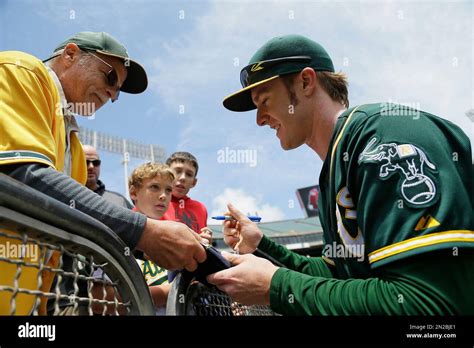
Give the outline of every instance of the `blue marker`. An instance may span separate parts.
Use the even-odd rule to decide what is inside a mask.
[[[227,215],[225,216],[217,216],[211,217],[212,219],[219,220],[235,220],[235,218],[231,216]],[[262,218],[257,216],[247,216],[247,218],[254,222],[260,222]]]

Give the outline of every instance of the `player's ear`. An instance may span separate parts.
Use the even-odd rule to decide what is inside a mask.
[[[196,186],[197,182],[197,178],[195,178],[193,179],[193,183],[191,187],[192,188],[194,188]]]
[[[303,93],[307,96],[311,96],[314,92],[316,88],[317,82],[317,75],[314,69],[308,67],[304,69],[303,69],[299,75],[298,78],[300,78],[302,83]]]

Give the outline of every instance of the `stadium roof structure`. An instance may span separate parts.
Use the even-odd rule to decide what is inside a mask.
[[[322,227],[320,223],[319,217],[315,217],[268,222],[259,223],[259,227],[265,235],[277,243],[284,245],[291,250],[298,250],[314,248],[320,248],[323,243]],[[209,225],[208,227],[213,230],[213,235],[216,247],[222,250],[229,249],[223,241],[222,229],[222,225]]]

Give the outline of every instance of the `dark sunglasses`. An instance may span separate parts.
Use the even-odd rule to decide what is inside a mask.
[[[269,60],[261,61],[257,63],[251,64],[245,67],[241,71],[240,76],[240,80],[241,84],[244,88],[250,85],[249,78],[250,75],[255,73],[261,70],[266,69],[282,63],[293,62],[300,62],[311,61],[311,56],[292,56],[290,57],[286,57],[273,59]]]
[[[89,51],[86,51],[86,52],[99,60],[103,63],[107,65],[111,70],[107,73],[105,74],[107,81],[107,82],[110,87],[117,88],[117,84],[118,78],[115,68],[102,59],[96,55]],[[120,91],[118,88],[116,95],[116,97],[111,101],[114,102],[118,100],[119,95]]]
[[[97,167],[101,165],[101,160],[97,159],[98,160],[86,160],[86,164],[88,168],[90,164],[91,162],[95,168],[96,167]]]

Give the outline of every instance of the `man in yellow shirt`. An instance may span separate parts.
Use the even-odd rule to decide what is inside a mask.
[[[0,171],[64,203],[75,202],[75,208],[107,225],[131,248],[140,248],[157,264],[168,269],[186,268],[193,271],[206,257],[204,250],[199,243],[200,237],[183,224],[169,221],[153,221],[145,216],[111,204],[84,187],[87,177],[85,156],[77,136],[78,128],[73,114],[92,115],[109,100],[117,101],[120,91],[136,94],[143,92],[147,87],[147,76],[142,66],[129,58],[126,48],[118,41],[107,33],[81,32],[63,42],[54,51],[53,55],[44,62],[26,53],[14,51],[0,51]],[[34,296],[19,294],[16,299],[16,314],[29,314],[36,308]],[[25,267],[19,280],[22,288],[38,289],[37,268]],[[12,286],[17,266],[0,261],[0,284]],[[9,314],[11,293],[0,290],[0,314]],[[43,273],[41,289],[46,292],[50,287],[52,274]],[[51,265],[57,264],[57,257],[53,256],[44,261]],[[12,239],[0,238],[0,243],[22,243]],[[44,298],[40,307],[40,313],[44,313],[45,303]]]

